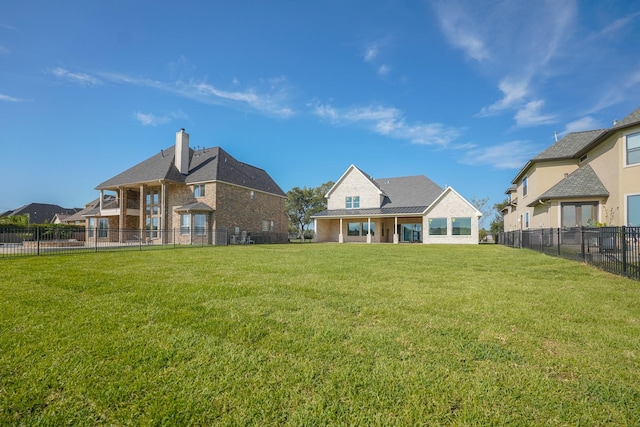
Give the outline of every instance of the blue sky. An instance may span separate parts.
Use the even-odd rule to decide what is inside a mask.
[[[489,197],[492,203],[499,202],[522,164],[554,142],[554,134],[608,127],[640,106],[640,5],[634,1],[384,1],[195,1],[178,3],[166,1],[57,2],[8,0],[0,3],[0,211],[37,201],[78,208],[98,196],[94,186],[175,143],[175,132],[185,127],[193,147],[221,146],[237,159],[265,169],[285,191],[295,186],[313,187],[339,178],[351,163],[377,178],[424,174],[441,186],[450,185],[468,199]]]

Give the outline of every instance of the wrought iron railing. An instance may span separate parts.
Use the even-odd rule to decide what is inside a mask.
[[[597,227],[555,228],[520,230],[505,232],[498,235],[497,243],[511,247],[537,250],[546,254],[585,262],[612,273],[628,277],[640,281],[640,227],[623,227]]]

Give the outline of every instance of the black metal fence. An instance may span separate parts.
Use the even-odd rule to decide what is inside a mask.
[[[0,227],[0,258],[16,256],[43,255],[106,251],[141,250],[182,247],[189,246],[224,246],[231,244],[284,243],[288,241],[288,235],[270,232],[262,233],[248,233],[244,232],[240,235],[230,235],[226,229],[216,230],[197,230],[193,228],[186,230],[178,228],[158,230],[136,229],[120,229],[98,228],[88,229],[83,227],[71,228],[61,228],[42,226],[12,228]]]
[[[497,243],[511,247],[537,250],[546,254],[585,262],[612,273],[628,277],[640,281],[640,227],[623,227],[604,227],[556,228],[511,231],[502,233],[498,235]]]

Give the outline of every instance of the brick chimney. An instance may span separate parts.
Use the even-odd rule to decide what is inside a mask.
[[[189,170],[189,134],[187,134],[183,128],[178,132],[176,134],[175,160],[175,164],[179,172],[184,175],[188,174]]]

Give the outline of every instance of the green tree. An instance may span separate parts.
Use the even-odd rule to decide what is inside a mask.
[[[299,187],[295,187],[287,192],[286,210],[289,221],[289,230],[297,234],[304,242],[305,232],[309,231],[309,226],[312,221],[311,216],[327,208],[327,202],[325,196],[334,183],[330,181],[315,188]]]
[[[494,217],[490,225],[490,230],[495,240],[498,234],[504,231],[504,215],[502,210],[511,203],[508,198],[500,202],[493,205],[495,211]]]
[[[22,215],[17,215],[0,217],[0,225],[17,226],[29,226],[29,217],[27,213]]]

